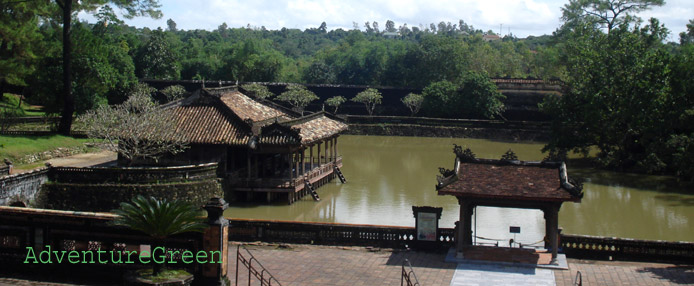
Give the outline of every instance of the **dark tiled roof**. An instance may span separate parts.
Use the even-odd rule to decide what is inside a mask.
[[[220,98],[222,102],[236,114],[240,119],[245,120],[249,119],[254,122],[262,121],[274,118],[278,118],[286,120],[290,118],[287,114],[277,109],[272,108],[257,101],[237,91],[233,91],[221,94]]]
[[[241,122],[224,113],[214,106],[196,105],[191,106],[178,106],[173,109],[174,118],[176,119],[177,133],[189,142],[194,143],[214,144],[243,145],[247,144],[250,137],[250,129]]]
[[[491,160],[477,159],[459,163],[457,173],[441,181],[437,187],[439,195],[452,195],[465,198],[503,199],[540,201],[580,201],[582,196],[580,188],[568,183],[568,179],[565,175],[566,170],[564,163],[555,163]]]
[[[210,144],[246,145],[255,137],[260,144],[281,145],[294,145],[309,144],[335,135],[347,129],[347,125],[338,119],[331,118],[324,113],[317,113],[302,117],[296,118],[291,114],[269,104],[262,103],[246,96],[234,89],[213,89],[198,91],[190,97],[167,105],[163,107],[171,109],[176,121],[178,136],[191,143]]]

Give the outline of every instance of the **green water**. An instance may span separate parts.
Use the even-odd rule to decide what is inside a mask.
[[[454,155],[452,151],[453,143],[469,147],[479,158],[498,158],[510,148],[517,154],[520,160],[541,160],[544,156],[540,151],[542,143],[511,143],[474,139],[370,136],[341,136],[339,140],[339,151],[343,158],[343,172],[349,182],[340,185],[339,180],[318,189],[322,201],[316,202],[309,196],[291,205],[280,203],[270,205],[262,204],[233,204],[225,213],[226,217],[237,218],[408,226],[415,226],[411,206],[427,206],[444,207],[440,223],[441,227],[452,227],[458,216],[459,207],[453,196],[438,196],[434,188],[439,167],[453,169]],[[566,233],[678,241],[694,241],[694,191],[691,186],[681,186],[672,177],[634,175],[589,169],[577,169],[569,166],[569,176],[584,179],[584,197],[581,203],[564,203],[560,212],[559,223]],[[524,243],[531,243],[541,240],[544,235],[544,220],[541,211],[531,210],[478,207],[475,220],[477,236],[503,240],[502,245],[515,235],[508,233],[510,226],[521,226],[521,233],[515,236],[515,240]],[[483,240],[477,242],[492,242]]]

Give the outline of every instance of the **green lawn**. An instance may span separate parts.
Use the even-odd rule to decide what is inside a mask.
[[[17,95],[5,93],[0,100],[0,111],[4,111],[6,109],[13,109],[18,111],[19,116],[44,116],[45,114],[41,109],[41,107],[36,106],[32,106],[23,101],[20,108],[18,108],[19,102],[19,98]]]
[[[67,148],[79,147],[84,146],[84,143],[92,141],[89,139],[76,139],[71,137],[59,135],[39,136],[18,136],[0,135],[0,159],[7,158],[16,163],[21,164],[21,160],[24,156],[38,153],[46,151],[54,150],[60,147]]]

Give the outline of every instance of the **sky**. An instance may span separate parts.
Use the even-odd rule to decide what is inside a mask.
[[[285,27],[302,29],[319,27],[322,22],[326,22],[329,30],[340,28],[352,30],[355,21],[363,31],[365,22],[377,22],[382,30],[387,20],[393,20],[397,27],[405,23],[410,27],[445,21],[457,24],[461,18],[468,24],[485,31],[492,30],[503,35],[510,33],[520,38],[550,34],[560,26],[561,7],[569,0],[250,0],[196,0],[160,0],[163,15],[162,19],[140,18],[125,20],[126,24],[138,27],[161,28],[165,29],[167,19],[172,19],[177,23],[177,28],[186,30],[197,29],[214,30],[224,22],[230,27],[245,27],[249,24],[253,27],[264,26],[268,29],[275,30]],[[694,0],[666,0],[666,5],[638,14],[645,19],[652,17],[658,18],[671,31],[669,41],[678,41],[680,32],[684,31],[689,20],[694,18]],[[93,22],[93,17],[82,12],[80,18]]]

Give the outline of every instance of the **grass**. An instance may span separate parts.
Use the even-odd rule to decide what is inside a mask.
[[[20,99],[18,95],[11,94],[5,93],[0,100],[0,111],[5,111],[3,110],[10,109],[17,110],[20,116],[45,116],[45,112],[43,112],[41,106],[33,106],[28,104],[23,100],[19,109],[18,107]]]
[[[163,269],[157,276],[153,276],[153,269],[143,269],[137,271],[138,276],[143,279],[154,282],[163,282],[168,281],[174,279],[181,279],[186,277],[190,275],[187,271],[178,269]]]
[[[37,136],[26,136],[0,135],[0,159],[7,158],[16,163],[21,164],[21,159],[28,155],[39,153],[46,151],[54,150],[61,147],[66,148],[82,147],[86,143],[92,141],[89,139],[78,139],[66,136],[59,135]]]

